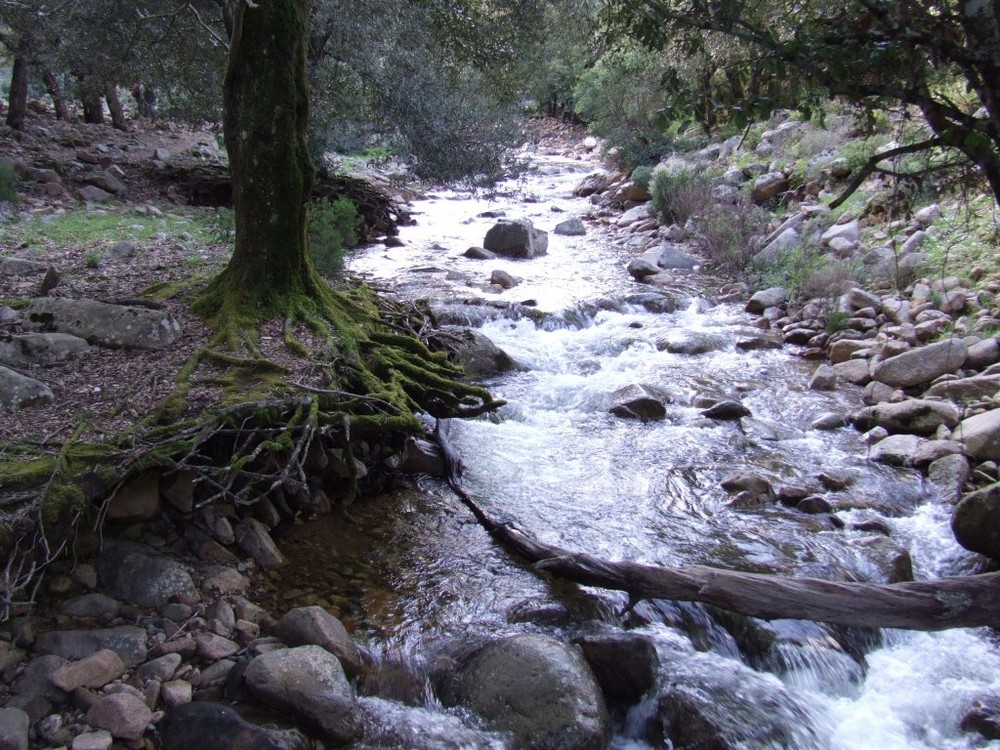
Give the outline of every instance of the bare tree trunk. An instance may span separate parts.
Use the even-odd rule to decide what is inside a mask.
[[[84,122],[92,124],[104,124],[104,115],[100,88],[90,78],[79,78],[81,100],[83,108],[83,118]]]
[[[104,94],[111,116],[112,122],[112,126],[116,129],[124,131],[128,129],[125,116],[124,110],[117,94],[117,85],[113,82],[106,82],[104,86]]]
[[[29,65],[28,61],[29,43],[26,39],[22,39],[14,59],[8,97],[8,110],[5,124],[16,130],[23,130],[27,108],[28,80],[28,73]]]
[[[508,550],[520,556],[539,569],[579,584],[627,592],[632,601],[654,598],[698,602],[763,619],[801,619],[864,627],[881,627],[931,631],[953,628],[995,626],[1000,620],[1000,573],[995,573],[886,585],[838,582],[808,578],[788,578],[698,566],[676,569],[626,562],[612,562],[540,542],[509,524],[496,521],[464,491],[457,476],[458,457],[447,437],[447,423],[439,420],[435,435],[448,464],[448,482],[484,528]]]
[[[43,71],[43,79],[49,94],[52,100],[56,118],[60,120],[69,120],[69,111],[60,86],[54,74],[49,70]]]

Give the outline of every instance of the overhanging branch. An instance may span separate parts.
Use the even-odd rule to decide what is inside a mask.
[[[939,138],[935,137],[920,142],[887,150],[873,155],[852,178],[848,185],[840,195],[830,203],[830,208],[835,209],[844,203],[872,173],[878,170],[878,165],[887,159],[928,150],[932,148],[943,146],[943,141]]]

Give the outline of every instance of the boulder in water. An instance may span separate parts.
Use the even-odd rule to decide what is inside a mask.
[[[483,717],[491,729],[511,732],[515,739],[515,747],[527,750],[605,750],[611,736],[611,725],[607,707],[596,678],[578,649],[549,636],[538,634],[523,634],[491,642],[473,654],[445,684],[441,699],[448,705],[462,705]]]
[[[660,662],[653,641],[648,637],[634,633],[626,632],[585,636],[576,641],[602,689],[606,701],[612,709],[625,710],[634,705],[655,685]]]
[[[553,232],[558,235],[573,236],[581,236],[586,234],[586,228],[582,221],[579,217],[572,217],[561,222],[554,227]]]
[[[618,417],[629,419],[638,419],[642,421],[651,421],[663,419],[667,413],[664,404],[666,397],[662,394],[655,393],[653,389],[640,384],[631,384],[616,391],[612,396],[612,404],[608,411]]]
[[[484,248],[502,256],[521,259],[530,259],[547,253],[548,237],[546,232],[536,229],[530,221],[526,219],[510,220],[501,218],[487,233],[484,242]]]
[[[740,402],[733,400],[723,400],[700,412],[701,415],[712,419],[727,421],[734,421],[746,417],[752,416],[751,411]]]
[[[1000,482],[966,495],[957,505],[952,517],[951,525],[957,541],[966,549],[1000,561]]]

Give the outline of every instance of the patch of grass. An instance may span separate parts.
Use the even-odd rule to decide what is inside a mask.
[[[847,322],[850,318],[850,314],[843,311],[835,310],[828,313],[825,324],[825,333],[832,334],[847,328]]]
[[[821,249],[813,245],[801,245],[779,255],[777,260],[768,266],[755,268],[755,276],[756,282],[760,288],[779,286],[786,289],[790,298],[803,300],[839,296],[846,281],[860,280],[861,273],[859,264],[834,259],[822,253]]]
[[[100,267],[101,261],[101,254],[96,250],[89,250],[85,253],[84,258],[85,266],[90,269],[96,269]]]
[[[133,213],[87,212],[82,210],[34,217],[30,220],[13,225],[8,229],[11,240],[20,244],[83,247],[126,240],[155,240],[160,234],[175,238],[186,233],[187,239],[207,242],[211,240],[208,229],[208,222],[198,214],[153,216]]]

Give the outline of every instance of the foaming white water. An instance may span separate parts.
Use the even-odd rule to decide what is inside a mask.
[[[831,726],[830,747],[839,750],[955,750],[971,748],[1000,748],[1000,742],[985,743],[962,733],[959,726],[962,717],[976,699],[1000,689],[1000,657],[980,633],[960,630],[933,634],[909,634],[896,636],[893,644],[869,654],[867,676],[857,695],[833,700],[827,705]]]

